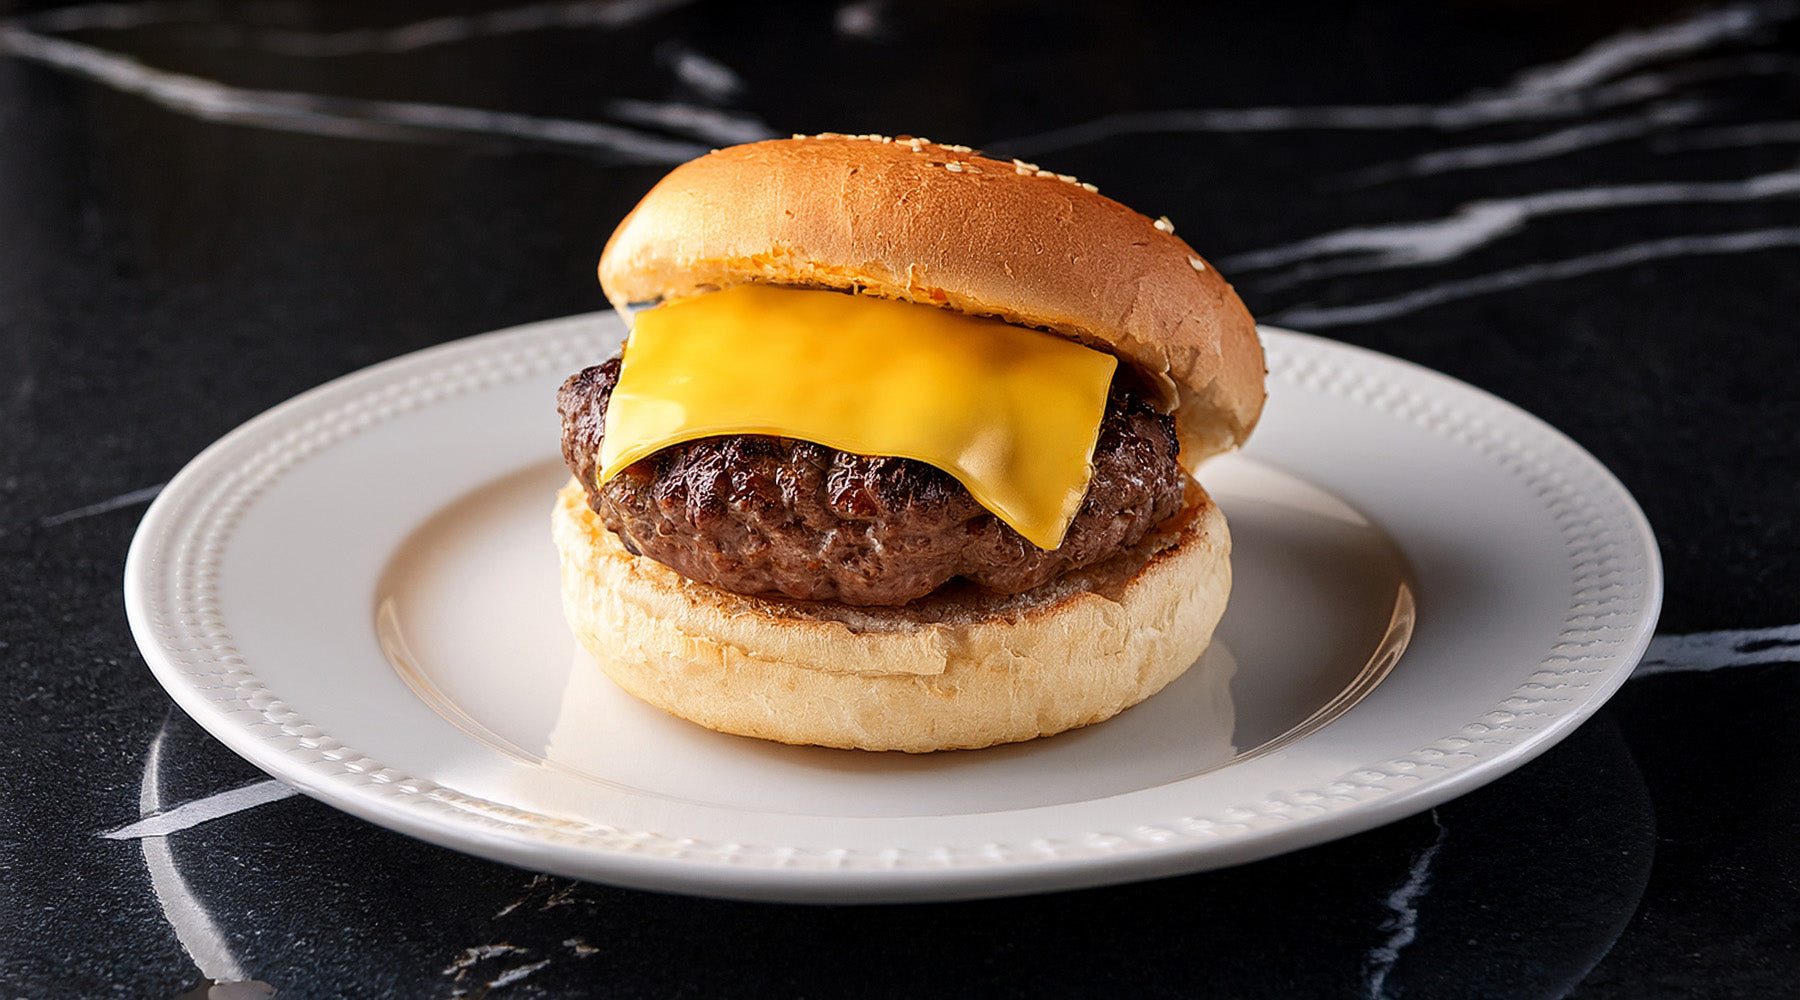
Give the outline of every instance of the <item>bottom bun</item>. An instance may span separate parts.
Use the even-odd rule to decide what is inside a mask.
[[[1129,551],[1019,595],[1001,595],[956,582],[902,607],[871,607],[743,596],[691,581],[649,558],[632,555],[587,507],[582,489],[573,481],[559,492],[552,525],[561,560],[564,613],[581,644],[616,684],[640,699],[709,729],[789,743],[914,752],[980,747],[1034,738],[1101,721],[1151,696],[1185,671],[1208,646],[1230,590],[1229,538],[1221,511],[1196,485],[1185,509]]]

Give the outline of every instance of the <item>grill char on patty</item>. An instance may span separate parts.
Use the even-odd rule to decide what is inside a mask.
[[[908,459],[858,455],[803,441],[764,435],[718,436],[672,446],[629,466],[597,490],[595,485],[605,412],[620,369],[617,358],[572,375],[559,390],[563,455],[601,521],[635,554],[647,556],[694,580],[741,594],[843,602],[854,605],[898,605],[922,596],[959,577],[1001,593],[1021,593],[1129,547],[1182,507],[1187,476],[1178,461],[1173,419],[1156,412],[1123,378],[1115,377],[1092,462],[1095,471],[1082,506],[1057,549],[1040,550],[980,505],[954,477],[928,464]]]

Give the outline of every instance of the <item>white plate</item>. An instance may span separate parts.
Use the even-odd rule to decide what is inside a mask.
[[[1661,597],[1660,568],[1649,526],[1619,483],[1578,447],[1531,416],[1459,382],[1390,358],[1295,333],[1269,329],[1270,405],[1249,449],[1202,471],[1233,525],[1237,586],[1212,651],[1168,691],[1103,725],[1013,747],[915,757],[778,746],[704,731],[631,701],[581,658],[561,623],[547,510],[561,480],[553,390],[565,375],[610,353],[622,331],[609,313],[493,333],[398,359],[325,385],[254,419],[202,453],[164,491],[142,521],[125,569],[127,613],[149,665],[182,708],[239,754],[314,797],[394,830],[528,868],[631,886],[731,897],[824,902],[969,898],[1102,884],[1230,865],[1357,832],[1429,807],[1514,769],[1575,728],[1626,678],[1648,642]]]

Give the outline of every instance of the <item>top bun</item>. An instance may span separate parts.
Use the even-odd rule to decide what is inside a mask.
[[[1229,284],[1161,220],[1155,222],[1067,176],[920,139],[826,134],[728,147],[679,166],[652,189],[611,236],[598,267],[603,291],[617,309],[753,282],[833,289],[939,306],[1057,333],[1120,356],[1142,374],[1176,418],[1184,463],[1191,469],[1206,457],[1242,444],[1259,417],[1264,398],[1264,360],[1253,320]]]

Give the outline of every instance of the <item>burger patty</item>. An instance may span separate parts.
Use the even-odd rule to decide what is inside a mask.
[[[1115,378],[1092,461],[1094,472],[1083,504],[1056,550],[1040,550],[984,508],[950,474],[917,460],[856,455],[804,441],[764,435],[719,436],[671,446],[624,469],[598,490],[595,485],[605,412],[618,377],[619,361],[614,359],[572,375],[559,390],[563,458],[586,491],[589,505],[632,553],[649,557],[692,579],[738,593],[871,605],[901,605],[961,576],[1000,593],[1021,593],[1132,545],[1182,507],[1187,476],[1179,464],[1173,421]]]

